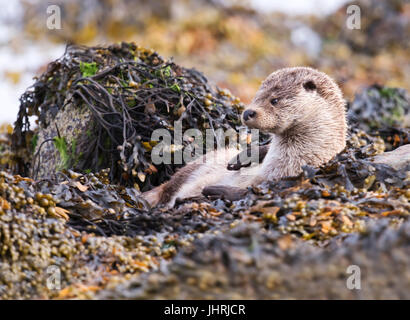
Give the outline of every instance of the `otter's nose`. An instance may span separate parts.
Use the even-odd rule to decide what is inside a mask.
[[[247,121],[251,118],[255,117],[256,116],[256,112],[253,110],[245,110],[243,114],[243,118],[246,122]]]

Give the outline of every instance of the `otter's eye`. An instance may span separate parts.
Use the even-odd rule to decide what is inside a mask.
[[[270,103],[273,105],[277,104],[279,100],[278,98],[274,98],[270,100]]]

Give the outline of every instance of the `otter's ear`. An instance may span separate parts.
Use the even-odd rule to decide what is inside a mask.
[[[315,83],[311,80],[308,81],[303,84],[304,89],[308,91],[312,91],[317,89],[315,88],[317,88]]]

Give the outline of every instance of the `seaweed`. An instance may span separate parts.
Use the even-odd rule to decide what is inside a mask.
[[[407,92],[404,89],[396,88],[383,87],[379,85],[372,85],[356,95],[355,99],[349,107],[349,111],[348,115],[351,122],[354,126],[369,132],[388,127],[402,128],[408,126],[407,120],[410,115],[410,99]]]
[[[53,142],[60,155],[61,161],[60,168],[63,169],[68,169],[68,164],[69,166],[70,159],[67,148],[67,143],[64,137],[54,137],[53,140]]]
[[[154,130],[164,128],[174,132],[174,121],[181,121],[183,129],[194,128],[204,131],[209,128],[213,130],[221,128],[226,130],[232,128],[238,131],[241,126],[239,115],[243,107],[239,100],[226,91],[210,86],[204,76],[194,69],[183,68],[170,61],[164,61],[155,51],[142,48],[132,43],[123,43],[106,47],[94,47],[68,46],[63,57],[49,65],[47,70],[21,98],[21,104],[14,132],[15,148],[26,148],[25,137],[36,133],[30,129],[29,116],[36,115],[41,126],[46,127],[48,118],[54,109],[73,108],[84,106],[90,110],[95,124],[92,132],[86,131],[89,138],[89,148],[83,151],[82,157],[76,161],[76,169],[82,172],[92,167],[95,172],[110,166],[111,179],[127,185],[148,189],[168,179],[181,164],[160,165],[158,169],[152,164],[149,152],[156,142],[151,140],[151,135]],[[16,171],[25,175],[32,159],[19,159]],[[184,141],[184,146],[190,142]]]
[[[89,77],[93,76],[97,73],[98,69],[97,65],[95,62],[89,63],[80,61],[80,68],[82,75],[82,77]]]

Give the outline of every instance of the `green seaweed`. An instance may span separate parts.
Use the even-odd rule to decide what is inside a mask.
[[[169,88],[175,92],[180,93],[181,91],[181,90],[178,84],[174,84]]]
[[[90,77],[94,75],[95,75],[98,70],[97,64],[94,62],[90,63],[84,62],[80,62],[80,69],[83,77]]]
[[[170,65],[167,66],[155,71],[154,75],[158,77],[164,78],[168,78],[171,77],[172,73],[171,74],[172,70]]]
[[[34,152],[37,146],[38,140],[38,135],[36,134],[32,137],[31,141],[31,145],[33,153]]]
[[[69,168],[70,161],[70,157],[68,151],[66,139],[63,137],[55,137],[53,140],[55,146],[59,153],[61,161],[60,167],[59,168],[60,170]]]

